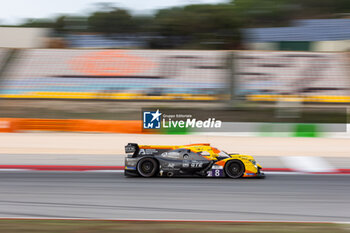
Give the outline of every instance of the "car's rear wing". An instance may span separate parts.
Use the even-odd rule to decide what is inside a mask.
[[[138,153],[139,151],[139,147],[137,143],[128,143],[125,147],[125,153],[130,154],[135,154],[135,152]]]

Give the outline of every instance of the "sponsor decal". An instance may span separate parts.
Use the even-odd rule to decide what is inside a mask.
[[[213,164],[212,169],[223,169],[223,166],[218,165],[214,165]]]
[[[192,169],[193,168],[202,168],[203,164],[202,162],[194,161],[192,161],[190,165]]]
[[[136,166],[136,162],[127,162],[127,164],[129,167],[132,166]]]
[[[139,154],[139,155],[150,154],[154,154],[158,152],[156,149],[140,149]]]
[[[178,152],[174,152],[170,151],[171,152],[165,152],[161,154],[161,157],[176,159],[179,159],[179,155],[180,156]]]
[[[253,175],[257,175],[254,173],[245,173],[245,175],[252,176]]]

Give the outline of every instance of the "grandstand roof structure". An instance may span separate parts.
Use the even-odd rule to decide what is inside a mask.
[[[247,42],[257,43],[258,42],[266,42],[289,41],[327,41],[346,40],[350,40],[350,19],[312,19],[310,20],[295,20],[291,27],[281,27],[259,28],[244,29],[245,39],[246,37]]]
[[[145,40],[138,38],[135,36],[129,36],[109,37],[102,35],[97,35],[89,34],[91,35],[77,34],[70,34],[72,35],[67,35],[66,38],[69,42],[69,46],[71,47],[78,48],[137,48],[144,47],[145,45]]]

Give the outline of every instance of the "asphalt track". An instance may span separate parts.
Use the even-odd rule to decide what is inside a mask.
[[[122,173],[110,172],[37,172],[28,171],[22,172],[12,171],[10,172],[0,172],[0,217],[29,218],[77,218],[100,219],[175,219],[202,220],[239,220],[284,221],[350,221],[350,175],[291,175],[269,174],[266,179],[241,179],[237,180],[216,178],[125,178]]]

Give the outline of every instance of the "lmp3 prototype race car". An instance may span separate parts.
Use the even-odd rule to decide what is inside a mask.
[[[234,179],[242,177],[256,177],[263,178],[264,174],[261,170],[262,168],[251,155],[230,154],[211,146],[208,144],[195,144],[176,146],[152,145],[139,145],[135,143],[129,143],[125,147],[126,155],[124,173],[127,176],[140,176],[144,177],[163,176],[171,177],[176,176],[209,177],[229,177]]]

